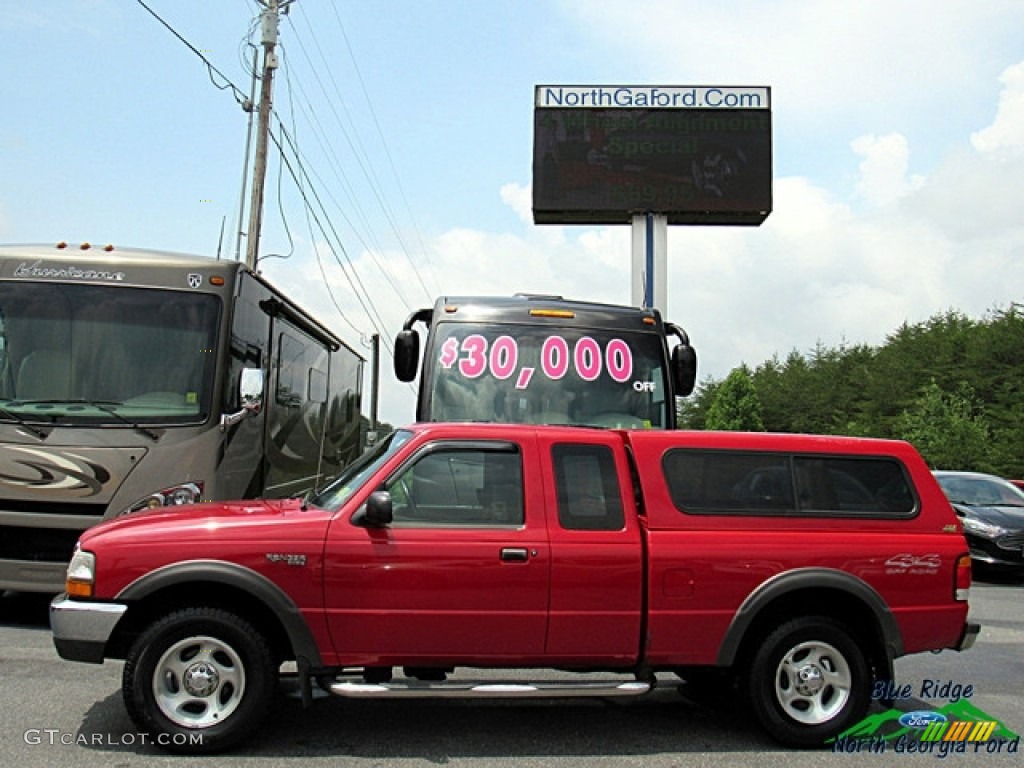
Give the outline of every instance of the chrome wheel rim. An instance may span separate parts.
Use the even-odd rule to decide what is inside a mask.
[[[188,728],[207,728],[224,721],[235,711],[241,702],[245,688],[245,674],[242,660],[233,648],[219,639],[207,636],[197,636],[183,639],[170,646],[158,660],[153,675],[153,693],[158,709],[174,724]]]
[[[796,645],[786,653],[777,667],[774,686],[776,698],[786,715],[802,724],[815,725],[827,722],[840,714],[850,699],[853,681],[850,666],[844,656],[834,647],[821,641],[808,641]]]

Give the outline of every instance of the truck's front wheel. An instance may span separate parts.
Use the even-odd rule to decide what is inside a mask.
[[[800,747],[824,746],[825,741],[844,731],[864,716],[870,702],[871,681],[869,668],[863,652],[845,627],[825,617],[807,617],[788,621],[767,635],[752,659],[747,682],[748,693],[753,710],[770,735],[786,745]]]
[[[202,753],[219,751],[234,745],[253,731],[268,712],[276,685],[277,673],[267,641],[249,622],[231,613],[216,608],[196,607],[174,612],[154,622],[138,638],[127,655],[123,675],[122,693],[129,714],[140,729],[152,735],[158,745],[175,752]]]

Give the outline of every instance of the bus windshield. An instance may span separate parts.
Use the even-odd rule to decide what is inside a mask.
[[[426,406],[430,421],[474,421],[577,425],[619,428],[666,428],[674,418],[674,404],[668,397],[665,342],[658,333],[546,325],[441,322],[432,327],[422,375],[431,385]]]
[[[0,284],[0,419],[32,423],[71,425],[101,425],[198,423],[207,419],[212,410],[214,357],[221,302],[215,295],[152,289],[18,281]]]

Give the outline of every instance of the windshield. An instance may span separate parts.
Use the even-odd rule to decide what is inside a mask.
[[[656,333],[622,332],[606,329],[535,327],[523,325],[441,323],[434,326],[424,372],[431,382],[425,418],[431,421],[473,421],[584,425],[603,427],[666,428],[674,417],[674,403],[667,402],[665,341]]]
[[[1024,507],[1024,492],[1001,478],[993,477],[965,475],[936,475],[938,482],[951,502],[972,506],[1001,506]]]
[[[211,410],[216,342],[221,300],[214,295],[150,289],[46,283],[0,282],[0,419],[40,424],[125,425],[168,423],[196,423],[206,419]]]
[[[313,494],[308,500],[311,505],[330,511],[335,511],[362,486],[365,481],[371,476],[405,443],[411,438],[412,433],[405,430],[399,430],[392,433],[375,447],[365,453],[348,467],[322,490]]]

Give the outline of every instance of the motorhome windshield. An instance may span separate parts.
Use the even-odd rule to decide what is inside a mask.
[[[433,421],[475,421],[562,424],[631,428],[666,428],[674,413],[667,405],[666,354],[663,338],[655,332],[544,325],[440,322],[432,331],[432,342],[425,361],[425,377],[431,384],[428,418]]]
[[[103,425],[199,423],[211,413],[216,337],[221,308],[218,296],[153,289],[17,281],[0,284],[0,421],[68,425]]]

